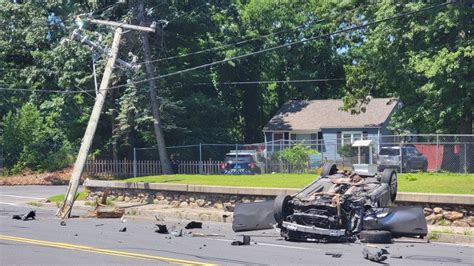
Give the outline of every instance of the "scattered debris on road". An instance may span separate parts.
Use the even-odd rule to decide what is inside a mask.
[[[369,249],[369,247],[364,247],[363,251],[363,255],[365,259],[375,262],[381,262],[387,259],[387,254],[391,254],[385,249],[381,248],[373,249]]]
[[[249,235],[243,235],[243,240],[241,241],[236,240],[232,242],[231,241],[231,245],[235,246],[250,245],[250,243],[251,239]]]
[[[127,231],[127,227],[123,227],[123,228],[118,231],[120,232],[126,232]]]
[[[198,222],[192,221],[188,223],[185,227],[185,229],[197,229],[202,228],[202,222]]]
[[[25,221],[30,219],[33,220],[35,219],[36,215],[36,211],[32,210],[34,211],[27,212],[29,213],[22,215],[14,215],[13,214],[12,219],[18,220],[22,220]]]
[[[342,257],[342,253],[338,252],[326,252],[325,255],[328,255],[333,257],[334,258],[338,258]]]
[[[157,233],[164,234],[168,234],[169,232],[166,225],[162,224],[156,224],[157,229],[155,229],[156,234]]]
[[[65,221],[61,221],[60,224],[62,226],[66,226],[67,225]]]
[[[103,226],[105,224],[96,224],[98,225],[94,225],[97,227]]]

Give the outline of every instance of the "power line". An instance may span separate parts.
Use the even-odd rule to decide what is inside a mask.
[[[440,4],[433,6],[414,11],[409,12],[370,22],[364,24],[359,26],[356,26],[316,36],[310,37],[306,39],[292,42],[272,47],[249,53],[229,58],[198,66],[174,72],[145,79],[136,81],[129,82],[128,84],[124,84],[111,87],[108,89],[112,89],[119,88],[128,86],[131,84],[138,84],[150,81],[156,79],[160,79],[188,72],[216,65],[235,60],[247,57],[290,46],[303,43],[303,44],[313,40],[323,38],[342,33],[364,28],[370,26],[394,19],[396,19],[423,12],[443,6],[446,6],[453,3],[449,2],[446,3]]]
[[[84,93],[88,94],[88,92],[95,92],[95,90],[87,90],[73,91],[55,90],[33,90],[29,89],[13,88],[0,88],[0,91],[18,91],[33,92],[52,93],[60,93],[71,94]]]
[[[188,15],[190,15],[196,11],[204,6],[208,6],[211,4],[207,2],[190,10],[186,12],[184,12],[180,15],[179,15],[176,17],[168,21],[168,23],[170,23],[174,21],[179,19]]]
[[[314,24],[322,22],[328,19],[327,18],[309,22],[307,21],[299,25],[289,29],[286,29],[260,36],[252,38],[239,41],[232,43],[219,46],[202,50],[181,55],[172,56],[170,57],[147,61],[141,62],[136,65],[142,65],[146,63],[160,62],[173,59],[185,57],[193,55],[200,54],[216,50],[220,50],[228,47],[235,46],[265,38],[282,33],[295,30],[301,28],[310,24]],[[348,10],[337,16],[345,15],[345,14],[366,6],[367,5],[363,5],[358,7]]]
[[[263,84],[284,83],[301,83],[320,82],[341,81],[345,80],[345,78],[335,78],[331,79],[314,79],[294,80],[273,80],[253,81],[242,81],[226,82],[218,83],[215,85],[238,85],[259,84]],[[211,85],[214,83],[194,83],[193,85],[201,86],[204,85]]]

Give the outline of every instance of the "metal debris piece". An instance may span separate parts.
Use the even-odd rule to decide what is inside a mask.
[[[333,257],[334,258],[338,258],[342,257],[342,253],[338,252],[326,252],[325,255],[328,255]]]
[[[171,234],[176,237],[182,237],[183,233],[182,235],[182,228],[179,232],[177,231],[172,231]]]
[[[250,245],[250,243],[251,239],[249,235],[243,235],[243,241],[236,241],[238,240],[231,242],[231,245],[235,246]]]
[[[96,224],[98,225],[94,225],[97,227],[103,226],[105,224]]]
[[[202,224],[204,223],[200,222],[198,222],[192,221],[188,223],[185,227],[185,229],[195,229],[202,228]]]
[[[157,233],[164,234],[168,234],[169,232],[166,225],[162,224],[156,224],[157,229],[155,229],[156,234]]]
[[[34,220],[36,215],[36,211],[32,210],[34,211],[31,211],[26,214],[19,216],[21,215],[13,215],[12,218],[13,219],[17,220],[21,220],[25,221],[30,219],[33,220]]]
[[[61,221],[60,224],[62,226],[66,226],[66,222],[65,221]]]
[[[387,254],[391,254],[385,249],[377,249],[369,250],[369,248],[365,247],[364,247],[363,251],[363,255],[365,259],[375,262],[381,262],[387,259]]]
[[[127,228],[128,227],[123,227],[123,228],[118,231],[120,232],[126,232]]]

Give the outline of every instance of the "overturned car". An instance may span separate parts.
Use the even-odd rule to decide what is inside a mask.
[[[234,211],[233,231],[242,231],[263,229],[267,228],[273,223],[279,228],[282,236],[287,240],[295,241],[340,242],[353,241],[359,238],[364,241],[375,243],[386,243],[391,242],[392,238],[402,236],[425,237],[427,233],[427,226],[421,207],[392,206],[397,194],[397,175],[394,170],[388,169],[380,173],[370,174],[362,174],[350,171],[339,171],[335,164],[325,164],[321,175],[295,195],[283,195],[276,198],[273,203],[269,202],[244,204],[237,205]]]

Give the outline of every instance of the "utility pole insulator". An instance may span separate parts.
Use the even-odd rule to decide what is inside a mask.
[[[113,56],[112,55],[112,51],[107,48],[105,48],[94,42],[90,41],[88,37],[82,35],[80,30],[76,29],[71,35],[71,39],[74,39],[88,46],[89,46],[92,51],[97,51],[109,57]],[[140,66],[138,65],[131,64],[117,57],[116,62],[118,63],[124,67],[128,69],[130,69],[135,70],[140,68]]]

